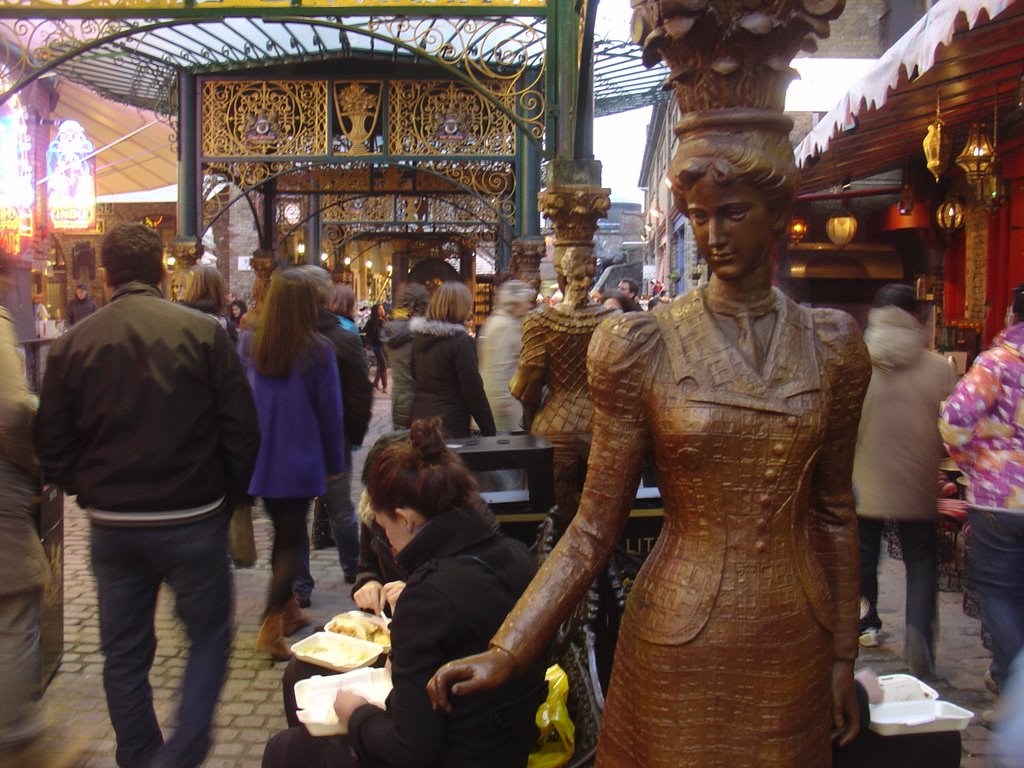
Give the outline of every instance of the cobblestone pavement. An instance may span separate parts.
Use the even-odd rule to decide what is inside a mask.
[[[88,522],[70,499],[65,504],[65,640],[63,661],[44,699],[54,724],[51,734],[24,762],[24,768],[55,768],[59,763],[58,755],[69,748],[84,753],[84,764],[94,768],[115,768],[113,731],[109,723],[102,687],[102,658],[98,645],[98,621],[94,583],[88,564]],[[279,688],[282,666],[253,653],[253,643],[269,582],[270,521],[257,511],[255,526],[260,558],[255,568],[236,571],[236,631],[229,673],[216,716],[213,747],[204,765],[208,768],[256,768],[259,764],[266,739],[285,725]],[[990,657],[980,643],[978,622],[962,613],[960,592],[942,592],[940,598],[939,679],[932,682],[944,698],[979,713],[994,703],[982,680]],[[900,657],[903,640],[903,567],[898,561],[884,560],[880,576],[880,610],[884,625],[879,649],[863,649],[858,666],[869,666],[881,674],[907,671]],[[159,644],[151,676],[158,716],[167,729],[171,726],[178,680],[185,662],[186,646],[168,594],[161,595],[156,622]],[[321,623],[337,613],[353,607],[333,549],[313,552],[311,568],[317,583],[310,612]],[[989,733],[976,718],[964,733],[963,768],[991,767]],[[374,416],[367,442],[390,428],[390,402],[388,396],[377,391]],[[356,452],[354,473],[360,473],[363,452]],[[353,493],[357,496],[362,486],[355,481]]]

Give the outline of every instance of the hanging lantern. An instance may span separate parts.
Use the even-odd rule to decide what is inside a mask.
[[[846,214],[829,218],[826,224],[826,230],[830,241],[842,249],[853,240],[857,230],[857,220],[853,215],[848,212]]]
[[[957,165],[963,169],[972,188],[979,199],[983,197],[983,189],[982,184],[985,174],[995,158],[992,145],[982,123],[973,120],[970,127],[966,144],[956,160]]]
[[[963,226],[965,217],[965,207],[963,201],[960,197],[949,194],[936,212],[936,221],[939,227],[947,231],[952,231],[958,229]]]
[[[1006,199],[1007,195],[1007,184],[1001,173],[1001,164],[997,157],[992,162],[986,171],[982,183],[982,195],[985,205],[991,213],[995,213]]]
[[[995,213],[1005,200],[1007,196],[1007,185],[1001,171],[1001,164],[996,153],[996,149],[998,138],[998,89],[995,95],[993,114],[992,153],[992,160],[983,177],[981,186],[982,190],[982,198],[990,213]]]
[[[936,101],[936,115],[934,121],[928,125],[926,136],[922,143],[927,167],[938,182],[947,165],[952,148],[952,139],[945,130],[945,124],[941,117],[940,98],[937,94]]]
[[[794,216],[790,221],[788,228],[788,237],[791,245],[798,245],[804,238],[808,231],[808,224],[802,217]]]

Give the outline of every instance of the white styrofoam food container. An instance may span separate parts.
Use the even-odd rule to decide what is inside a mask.
[[[390,671],[379,668],[364,668],[338,675],[326,676],[317,676],[299,681],[294,686],[297,708],[297,716],[312,736],[340,735],[346,733],[346,728],[337,721],[333,705],[338,691],[347,690],[366,698],[371,704],[384,708],[386,699],[392,688]]]
[[[933,700],[939,700],[939,695],[937,691],[917,678],[907,674],[891,674],[877,677],[879,684],[883,692],[883,702],[888,703],[908,701]]]
[[[973,717],[974,713],[949,702],[938,700],[919,700],[884,703],[870,706],[870,729],[881,735],[917,734],[944,731],[964,730]]]
[[[374,662],[384,650],[381,645],[340,634],[329,632],[318,632],[290,646],[297,659],[340,672],[346,672],[368,666]]]

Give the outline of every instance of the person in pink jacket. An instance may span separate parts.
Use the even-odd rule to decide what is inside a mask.
[[[968,570],[978,590],[983,618],[992,635],[994,650],[991,672],[998,686],[1003,687],[1013,659],[1024,646],[1024,283],[1014,289],[1008,327],[996,337],[991,347],[978,356],[945,405],[940,418],[940,432],[949,453],[969,481],[967,493],[970,534]]]

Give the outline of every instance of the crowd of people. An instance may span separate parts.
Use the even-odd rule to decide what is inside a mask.
[[[273,525],[270,584],[255,649],[272,660],[289,661],[283,683],[289,729],[269,739],[263,766],[522,766],[533,743],[533,713],[544,696],[545,640],[589,581],[621,528],[603,525],[611,495],[627,509],[645,453],[676,443],[644,405],[678,366],[675,347],[656,347],[652,330],[678,314],[734,356],[734,369],[766,370],[788,349],[773,341],[772,323],[797,311],[770,285],[757,260],[757,294],[732,296],[729,270],[704,296],[637,313],[637,284],[625,279],[600,302],[581,294],[596,323],[591,347],[610,368],[592,370],[595,429],[625,451],[595,443],[597,468],[612,461],[621,472],[590,472],[577,519],[538,577],[526,548],[503,537],[472,478],[445,440],[536,429],[535,382],[522,372],[524,319],[539,320],[536,286],[513,279],[498,284],[493,312],[480,328],[473,328],[473,296],[461,282],[404,286],[393,309],[374,304],[360,329],[355,293],[315,265],[278,269],[258,310],[230,297],[215,266],[192,267],[180,304],[162,298],[163,244],[151,228],[125,224],[105,236],[100,254],[112,301],[52,344],[38,405],[24,386],[7,315],[0,313],[1,516],[7,540],[22,543],[7,559],[0,609],[14,631],[0,636],[9,667],[0,714],[0,750],[38,734],[38,613],[47,567],[27,509],[38,466],[90,516],[91,565],[97,582],[104,683],[121,768],[201,765],[209,749],[211,725],[230,650],[233,599],[229,531],[258,498]],[[948,361],[930,351],[913,287],[891,284],[878,291],[864,337],[872,371],[861,410],[851,361],[826,344],[816,351],[829,366],[833,403],[858,401],[843,421],[856,442],[835,453],[852,471],[851,518],[835,515],[829,535],[860,546],[860,579],[836,574],[833,587],[860,597],[859,645],[875,647],[882,636],[876,576],[885,521],[894,520],[907,576],[905,656],[912,675],[935,678],[938,466],[945,448],[968,480],[969,572],[993,646],[991,685],[1006,694],[990,719],[1001,724],[1012,749],[1013,698],[1024,685],[1024,528],[1024,436],[1018,415],[1024,388],[1024,287],[1015,291],[1006,330],[959,381]],[[313,671],[294,661],[287,638],[310,624],[309,514],[316,499],[322,505],[354,603],[367,612],[392,615],[391,696],[384,710],[352,694],[339,695],[334,708],[347,736],[314,739],[296,721],[292,686]],[[659,732],[639,746],[631,706],[656,670],[673,685],[647,687],[642,698],[695,723],[709,657],[732,666],[748,639],[729,636],[716,616],[744,597],[727,568],[720,593],[666,613],[655,610],[639,625],[627,613],[602,740],[610,753],[672,761],[682,756],[675,736]],[[811,693],[847,679],[858,637],[835,639],[816,620],[818,593],[793,601],[802,590],[788,561],[764,559],[760,566],[775,571],[760,587],[784,591],[791,613],[778,613],[782,592],[763,595],[774,613],[757,619],[794,635],[807,660],[798,684]],[[190,641],[175,725],[166,735],[157,720],[148,676],[156,644],[153,622],[157,592],[167,583]],[[364,445],[376,390],[390,387],[393,433],[374,445],[364,462],[362,503],[353,505],[352,453]],[[787,724],[805,718],[805,742],[789,746],[819,760],[822,720],[801,702],[778,703]],[[761,656],[730,675],[763,678],[763,689],[793,684],[796,671],[784,653],[771,665]],[[836,700],[835,724],[842,745],[857,744],[857,696],[852,681]],[[737,515],[745,502],[718,484],[716,510]],[[799,450],[815,455],[841,435],[816,431]],[[694,198],[714,211],[717,193],[696,180]],[[726,565],[730,547],[761,549],[742,537],[719,542]],[[841,478],[819,477],[837,501],[845,505]],[[633,591],[664,595],[680,586],[637,583]],[[730,320],[754,301],[754,320]],[[729,751],[737,743],[732,735],[712,748]],[[705,733],[688,748],[709,749]],[[781,414],[779,430],[801,416]],[[703,465],[690,466],[699,484]]]

